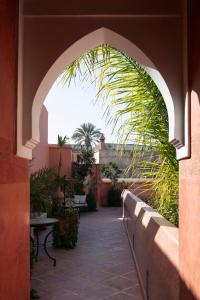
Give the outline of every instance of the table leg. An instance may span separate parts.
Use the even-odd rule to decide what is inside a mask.
[[[44,243],[44,249],[47,256],[52,260],[53,260],[53,265],[56,266],[56,259],[52,257],[49,253],[47,249],[47,245],[45,244],[47,244],[47,240],[50,234],[52,234],[54,231],[54,229],[49,232],[48,233],[45,238]]]
[[[39,247],[39,233],[36,227],[35,231],[36,241],[36,252],[35,257],[36,261],[38,261]]]

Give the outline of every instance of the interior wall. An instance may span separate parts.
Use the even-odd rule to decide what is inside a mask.
[[[200,217],[200,61],[199,57],[200,41],[200,2],[192,0],[190,9],[191,14],[190,19],[190,41],[189,48],[190,54],[189,61],[190,73],[191,107],[191,158],[186,160],[180,161],[180,239],[180,263],[182,280],[181,291],[181,300],[196,299],[200,299]]]
[[[0,205],[0,220],[1,224],[0,245],[0,298],[4,300],[28,300],[30,292],[29,285],[29,228],[29,197],[28,162],[15,156],[16,146],[16,130],[17,86],[17,57],[18,47],[17,43],[18,29],[18,0],[0,0],[0,66],[1,70],[0,81]]]

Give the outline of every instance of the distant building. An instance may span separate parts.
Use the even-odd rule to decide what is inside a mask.
[[[114,143],[105,143],[105,136],[102,134],[100,138],[100,141],[98,145],[97,145],[93,148],[94,152],[94,156],[97,164],[106,164],[110,162],[112,162],[116,164],[122,171],[121,177],[125,177],[124,176],[128,177],[132,175],[134,177],[138,177],[138,176],[140,172],[142,163],[141,164],[142,157],[138,158],[138,161],[134,161],[134,165],[131,169],[133,154],[134,152],[141,153],[141,150],[144,150],[144,147],[146,148],[145,151],[146,150],[143,157],[148,160],[151,161],[155,160],[156,157],[152,149],[152,151],[146,146],[135,144],[129,144],[125,145]]]

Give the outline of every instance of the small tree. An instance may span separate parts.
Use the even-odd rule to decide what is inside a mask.
[[[73,168],[74,177],[75,177],[80,180],[84,180],[85,178],[89,173],[92,167],[92,166],[95,162],[94,154],[93,150],[89,149],[82,148],[77,158],[77,162],[75,163],[74,164],[74,170]]]
[[[67,136],[61,137],[63,136],[58,135],[58,137],[57,144],[60,149],[59,157],[58,172],[59,177],[60,175],[62,164],[62,153],[61,149],[64,148],[67,143],[68,143],[69,139]]]
[[[109,162],[109,163],[103,165],[101,169],[101,172],[103,177],[111,179],[112,185],[115,185],[117,179],[121,173],[121,171],[118,166],[114,163],[113,162]]]
[[[86,176],[88,176],[91,170],[92,166],[95,162],[94,154],[93,150],[84,148],[82,148],[77,158],[77,162],[73,163],[73,176],[77,179],[77,183],[75,185],[75,189],[78,194],[82,194],[83,192],[83,183]]]
[[[111,187],[108,192],[107,200],[109,206],[121,206],[121,191],[117,188],[116,184],[118,176],[120,175],[121,171],[115,163],[111,162],[108,163],[102,166],[101,171],[103,176],[107,178],[111,179],[112,186]]]
[[[99,140],[101,135],[101,133],[100,129],[94,127],[96,126],[91,123],[83,123],[80,127],[76,129],[72,137],[73,140],[80,146],[84,146],[87,150],[92,149],[92,145],[93,145],[100,141]]]
[[[31,212],[39,212],[46,211],[49,206],[48,196],[53,193],[53,183],[55,179],[55,173],[53,169],[45,168],[43,168],[30,175],[30,202]]]

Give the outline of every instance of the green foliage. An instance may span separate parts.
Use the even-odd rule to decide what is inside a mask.
[[[82,148],[79,155],[78,154],[77,163],[73,163],[73,177],[77,178],[80,182],[82,179],[82,182],[89,173],[91,169],[93,164],[95,163],[94,152],[90,149],[88,149]]]
[[[153,178],[153,187],[155,191],[155,197],[158,211],[163,214],[170,220],[177,224],[178,207],[177,203],[178,193],[178,164],[174,147],[168,143],[168,113],[162,95],[153,80],[144,68],[126,54],[113,48],[108,45],[102,45],[85,53],[68,67],[63,76],[64,83],[70,83],[72,78],[74,78],[78,75],[82,76],[83,80],[93,77],[99,86],[97,100],[103,95],[105,107],[106,105],[105,115],[109,124],[112,124],[114,130],[117,130],[120,143],[124,144],[132,142],[145,147],[138,154],[133,151],[132,164],[129,169],[134,171],[134,167],[138,160],[138,155],[142,158],[141,165],[141,178]],[[152,162],[146,159],[145,152],[151,148],[156,155],[156,159]]]
[[[82,148],[77,158],[78,163],[88,165],[86,166],[90,167],[95,163],[94,152],[92,149],[88,149]]]
[[[33,212],[37,212],[46,211],[47,207],[49,208],[48,197],[52,192],[52,184],[55,178],[55,174],[54,170],[47,168],[43,168],[38,171],[30,175],[30,201],[31,211]]]
[[[72,137],[73,140],[79,145],[83,146],[87,149],[91,149],[94,144],[98,142],[101,134],[100,129],[96,129],[94,125],[90,123],[83,123],[80,127],[76,129]]]
[[[62,148],[68,143],[69,139],[67,136],[61,137],[63,136],[58,135],[57,144],[60,148]]]
[[[88,210],[91,211],[96,211],[96,198],[94,193],[90,191],[87,195],[86,197],[86,201],[88,206]]]
[[[57,207],[55,211],[54,212],[54,216],[59,219],[59,223],[55,225],[55,230],[53,234],[53,246],[57,248],[71,249],[75,247],[78,239],[79,216],[79,212],[77,208],[69,207],[71,208],[66,209],[62,207]]]
[[[60,149],[59,161],[58,168],[58,175],[60,175],[62,164],[62,155],[61,148],[65,148],[63,147],[68,143],[69,139],[67,136],[61,137],[63,136],[58,135],[58,137],[57,144]]]
[[[111,187],[108,192],[107,201],[109,206],[112,206],[117,207],[121,206],[121,191],[115,186],[111,186]]]
[[[121,173],[121,171],[115,163],[111,162],[108,162],[110,163],[104,164],[101,168],[102,177],[103,175],[106,179],[107,178],[111,179],[112,183],[113,184],[114,184]]]
[[[75,181],[74,187],[74,191],[75,195],[85,195],[83,181],[77,181],[76,183]]]
[[[152,176],[154,179],[152,183],[149,183],[155,191],[155,198],[147,202],[168,220],[174,224],[174,225],[178,226],[178,201],[177,197],[178,193],[178,170],[174,170],[168,162],[167,164],[166,158],[160,163],[155,164],[159,168],[153,172]]]
[[[60,186],[62,190],[65,184],[66,184],[66,180],[65,176],[56,175],[55,178],[54,183],[54,187],[51,187],[55,189],[56,187]]]

